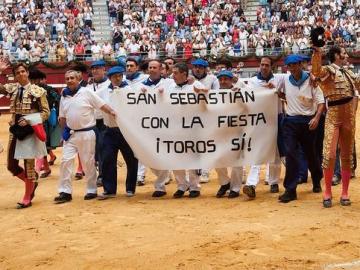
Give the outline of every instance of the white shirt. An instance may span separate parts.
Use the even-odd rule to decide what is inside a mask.
[[[218,90],[220,89],[220,85],[218,80],[216,76],[212,74],[207,74],[203,79],[199,80],[196,81],[198,81],[203,85],[204,85],[206,89],[211,90]]]
[[[112,46],[109,44],[104,44],[102,48],[102,49],[105,55],[106,54],[110,54],[112,51]]]
[[[116,91],[108,87],[104,88],[103,88],[96,92],[96,93],[102,100],[106,102],[106,104],[110,104],[110,102],[113,96],[118,94],[116,92]],[[113,128],[118,126],[116,122],[115,117],[106,113],[102,112],[104,121],[104,124],[109,127]],[[126,86],[122,88],[118,88],[118,89],[125,90],[131,90],[131,87],[127,85],[128,86]]]
[[[95,54],[99,54],[101,51],[101,47],[98,45],[92,45],[91,48],[92,53]]]
[[[130,43],[128,47],[130,53],[138,53],[140,49],[140,45],[139,45],[136,43]]]
[[[90,84],[86,87],[91,91],[97,92],[103,89],[107,89],[109,86],[111,82],[109,79],[106,79],[104,82],[100,83],[93,82],[95,83],[92,84]],[[101,110],[96,110],[95,112],[95,116],[97,120],[99,119],[103,119],[103,114]]]
[[[269,84],[271,82],[275,87],[276,90],[280,90],[283,86],[284,80],[284,76],[286,76],[286,74],[273,74],[274,77],[269,80]],[[267,84],[266,81],[258,79],[256,75],[255,77],[250,78],[248,84],[249,88],[256,87],[264,87],[265,84]],[[282,104],[280,99],[278,99],[278,111],[280,114],[283,110],[282,109]]]
[[[126,76],[123,77],[123,81],[126,81],[129,85],[129,86],[133,87],[147,79],[149,76],[149,75],[141,73],[140,74],[137,78],[136,78],[132,80],[130,80],[126,79]]]
[[[175,55],[176,53],[176,44],[174,43],[167,43],[165,49],[169,56]]]
[[[202,84],[198,81],[196,81],[192,84],[187,84],[182,86],[178,86],[173,79],[172,82],[168,87],[166,90],[168,90],[174,92],[185,90],[194,90],[194,86],[195,87],[199,89],[204,89],[204,85]]]
[[[77,93],[73,96],[61,97],[60,104],[59,117],[66,119],[67,126],[71,129],[75,130],[87,128],[91,127],[96,125],[95,113],[95,109],[99,109],[106,104],[103,100],[92,91],[85,87],[81,87]]]
[[[283,84],[284,88],[284,92],[286,96],[287,106],[287,114],[291,116],[300,115],[307,116],[311,116],[315,114],[317,110],[317,105],[320,104],[325,103],[323,94],[319,87],[314,88],[309,85],[310,79],[308,79],[299,87],[295,86],[291,84],[289,79],[291,74],[285,74]],[[307,96],[309,102],[303,102],[303,96]]]

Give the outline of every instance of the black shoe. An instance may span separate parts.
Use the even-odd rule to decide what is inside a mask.
[[[351,204],[351,203],[350,199],[346,199],[340,198],[340,204],[343,206],[350,206]]]
[[[331,208],[332,206],[332,199],[330,198],[326,199],[324,199],[323,202],[323,207],[326,208]]]
[[[200,196],[200,191],[194,190],[193,190],[189,192],[189,198],[195,198]]]
[[[289,202],[297,199],[297,196],[296,191],[291,191],[285,190],[285,191],[282,195],[278,196],[280,197],[278,198],[280,202],[284,203],[288,203]]]
[[[356,174],[354,169],[352,169],[351,172],[351,179],[356,178]]]
[[[145,181],[137,181],[137,186],[144,186],[145,185]]]
[[[230,188],[230,183],[229,183],[225,185],[221,185],[216,195],[217,198],[219,198],[223,197]]]
[[[16,209],[22,209],[27,208],[32,206],[32,202],[31,202],[27,204],[21,203],[17,203],[17,205]]]
[[[173,195],[174,198],[179,198],[183,197],[185,192],[181,190],[177,190]]]
[[[62,192],[58,195],[60,196],[55,197],[54,200],[57,204],[65,203],[66,202],[70,202],[72,199],[72,195],[68,193]]]
[[[279,193],[279,188],[278,184],[274,184],[270,186],[270,193]]]
[[[84,200],[89,200],[93,199],[97,197],[97,194],[95,193],[88,193],[84,196]]]
[[[332,186],[336,186],[336,185],[340,184],[341,180],[341,177],[337,175],[333,175],[332,182]]]
[[[297,184],[302,184],[307,183],[307,179],[303,179],[299,178],[297,182]]]
[[[102,177],[100,175],[97,179],[96,183],[97,187],[102,187],[103,185],[102,181]]]
[[[249,198],[250,199],[254,199],[256,197],[255,186],[251,185],[245,185],[243,188],[243,193],[247,195]]]
[[[152,195],[152,197],[161,197],[166,195],[167,193],[163,191],[154,191]]]
[[[314,185],[312,190],[314,194],[315,193],[319,193],[323,190],[322,189],[320,185]]]
[[[230,190],[228,197],[229,199],[239,197],[240,193],[239,195],[239,192],[237,192]]]
[[[81,180],[85,175],[85,173],[83,172],[77,172],[75,175],[75,180]]]

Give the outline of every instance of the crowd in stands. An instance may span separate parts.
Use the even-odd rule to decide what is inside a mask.
[[[93,44],[93,34],[92,21],[93,13],[91,0],[31,0],[20,0],[17,2],[13,2],[1,8],[0,13],[0,56],[7,56],[21,60],[28,60],[35,62],[41,59],[53,61],[56,60],[62,61],[71,60],[78,55],[83,55],[86,51],[90,52]]]
[[[349,47],[360,47],[360,29],[359,25],[360,13],[360,2],[353,3],[346,0],[312,1],[308,0],[296,1],[274,1],[260,2],[257,11],[257,21],[252,24],[248,22],[240,2],[231,0],[219,1],[196,0],[190,1],[132,1],[130,5],[127,0],[110,0],[109,5],[109,13],[111,18],[113,30],[113,41],[115,50],[120,49],[122,53],[132,54],[137,53],[148,54],[151,59],[163,54],[187,58],[210,56],[216,57],[220,54],[227,54],[236,56],[254,53],[259,56],[266,54],[293,53],[309,50],[309,38],[312,27],[317,26],[326,26],[326,38],[329,44],[337,43]]]
[[[257,21],[250,23],[245,16],[246,1],[234,0],[142,0],[108,0],[108,6],[112,35],[112,42],[96,43],[93,39],[91,0],[62,0],[38,2],[34,0],[23,0],[0,12],[0,54],[16,53],[18,59],[36,61],[42,58],[61,60],[84,59],[84,53],[93,59],[125,57],[129,55],[143,55],[149,58],[155,58],[166,56],[189,59],[195,57],[220,57],[224,55],[241,56],[252,54],[259,56],[307,52],[311,46],[309,37],[312,27],[324,26],[328,45],[336,43],[360,52],[360,1],[340,0],[260,1],[256,11]]]

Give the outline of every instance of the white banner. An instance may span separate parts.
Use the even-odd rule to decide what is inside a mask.
[[[231,90],[222,90],[197,93],[189,91],[170,92],[170,90],[160,93],[156,90],[150,90],[146,93],[116,89],[110,104],[117,114],[117,122],[121,131],[137,157],[146,166],[157,169],[189,169],[229,167],[258,164],[262,164],[274,161],[276,149],[278,99],[275,91],[263,88],[243,89],[237,93]]]

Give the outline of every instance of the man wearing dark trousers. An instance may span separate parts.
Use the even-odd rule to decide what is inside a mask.
[[[301,62],[302,58],[295,55],[290,55],[285,59],[285,63],[288,67],[291,74],[284,76],[283,87],[284,92],[287,103],[287,114],[284,120],[283,128],[283,132],[286,155],[286,170],[284,182],[285,193],[279,196],[279,202],[286,203],[297,199],[297,195],[296,190],[298,182],[298,173],[299,169],[298,150],[299,145],[302,147],[310,170],[313,182],[313,192],[317,193],[321,192],[320,181],[322,177],[322,172],[320,162],[315,145],[318,125],[320,120],[321,115],[324,109],[324,97],[319,87],[312,87],[310,83],[310,74],[302,70]]]
[[[118,151],[120,150],[123,156],[127,166],[126,187],[126,195],[130,197],[135,194],[137,177],[138,163],[131,148],[123,136],[116,122],[114,117],[104,114],[104,123],[106,127],[104,132],[102,154],[102,167],[103,177],[102,181],[104,190],[103,194],[99,196],[98,200],[103,200],[114,197],[117,192],[117,159]],[[96,93],[107,103],[109,103],[113,95],[116,95],[115,89],[122,90],[129,89],[130,87],[123,79],[123,74],[125,71],[121,66],[116,66],[108,70],[108,77],[111,82],[110,86],[106,89],[102,89]]]
[[[102,89],[107,89],[110,84],[110,80],[106,76],[106,70],[105,68],[106,64],[104,60],[100,60],[92,62],[91,67],[91,72],[93,79],[89,85],[88,84],[89,89],[95,92],[99,91]],[[102,147],[103,135],[105,128],[103,119],[103,115],[100,109],[95,111],[96,123],[96,127],[98,131],[98,136],[96,146],[95,158],[98,170],[97,185],[98,187],[102,186],[102,169],[101,171],[102,166],[101,161],[102,163],[101,151]]]

